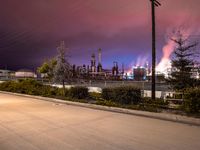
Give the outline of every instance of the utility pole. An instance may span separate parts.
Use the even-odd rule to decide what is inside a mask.
[[[156,70],[156,37],[155,22],[155,7],[158,7],[162,5],[156,0],[150,0],[151,2],[151,7],[152,11],[151,9],[152,13],[151,11],[152,15],[152,90],[151,97],[152,95],[152,100],[155,100],[155,96],[156,92],[155,93],[156,87],[156,74],[155,76]]]

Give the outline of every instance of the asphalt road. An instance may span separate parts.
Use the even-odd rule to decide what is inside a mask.
[[[0,150],[200,150],[200,127],[183,124],[136,116],[110,112],[62,104],[58,104],[51,102],[5,94],[0,94]]]

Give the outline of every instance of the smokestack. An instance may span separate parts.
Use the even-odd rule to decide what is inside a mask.
[[[124,63],[122,63],[122,76],[124,73]]]
[[[102,62],[102,57],[101,48],[99,48],[98,51],[98,63],[101,64],[102,63],[101,60]]]
[[[91,57],[91,70],[92,72],[96,72],[96,65],[95,54],[93,53]]]
[[[102,72],[102,65],[101,63],[102,59],[101,61],[102,56],[101,49],[100,47],[98,50],[98,61],[97,72]]]
[[[95,61],[95,56],[94,52],[91,56],[91,59],[94,63]]]
[[[118,62],[114,61],[113,64],[112,72],[114,76],[117,76],[118,74]]]

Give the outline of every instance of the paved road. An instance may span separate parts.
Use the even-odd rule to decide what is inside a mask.
[[[103,111],[67,105],[62,105],[50,102],[33,99],[5,94],[0,94],[0,150],[200,150],[200,127],[165,121],[117,113]]]

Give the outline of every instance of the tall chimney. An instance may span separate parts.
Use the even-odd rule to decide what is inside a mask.
[[[101,65],[102,61],[101,63],[102,59],[101,61],[102,57],[101,48],[99,48],[98,51],[98,61],[97,72],[102,72],[102,63]]]
[[[102,57],[101,48],[99,48],[98,51],[98,63],[101,64],[102,63],[101,60],[102,62]]]
[[[93,53],[91,57],[91,70],[92,72],[96,72],[96,65],[95,54]]]

